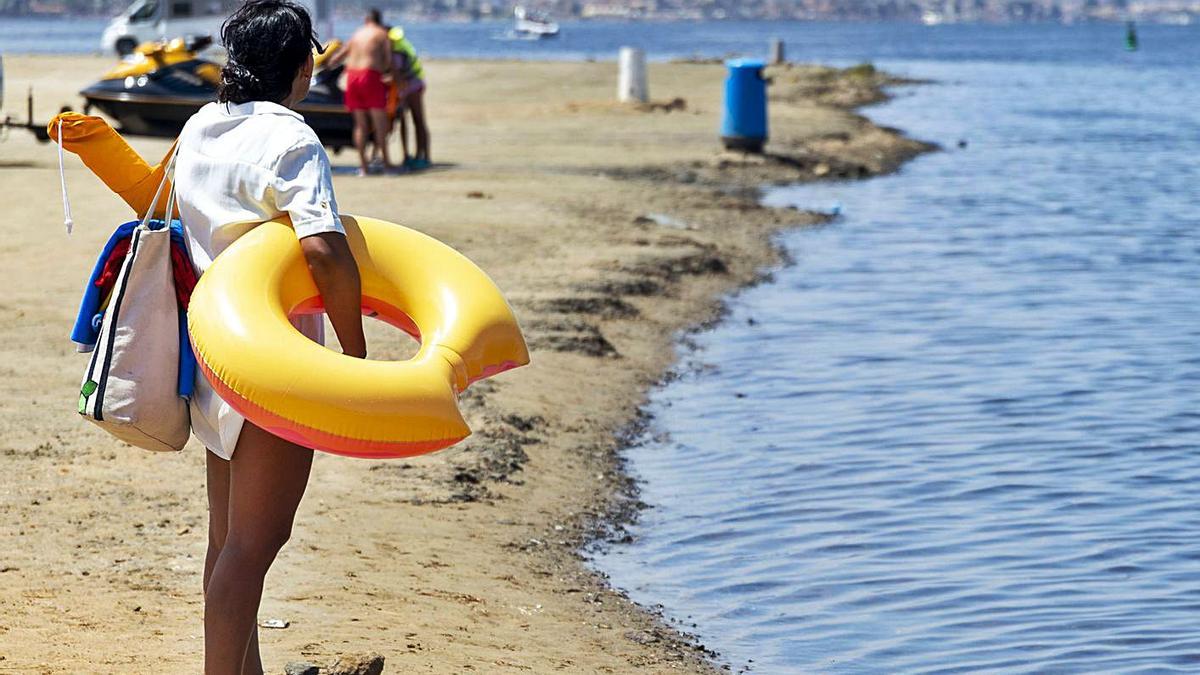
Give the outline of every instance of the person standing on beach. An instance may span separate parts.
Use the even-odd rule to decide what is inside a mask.
[[[388,37],[391,43],[394,80],[392,93],[396,100],[393,106],[400,125],[401,142],[404,156],[403,164],[405,168],[416,170],[428,168],[431,163],[429,147],[429,133],[422,99],[426,88],[422,64],[414,46],[407,38],[404,29],[398,25],[388,29]],[[407,125],[405,115],[406,110],[412,116],[416,146],[416,154],[410,158],[408,149]]]
[[[331,323],[346,354],[365,359],[366,348],[360,311],[361,281],[334,199],[329,160],[316,133],[290,107],[306,97],[314,65],[313,48],[319,49],[307,10],[289,0],[249,0],[226,21],[220,33],[229,58],[222,70],[217,102],[207,104],[187,122],[178,140],[175,181],[179,210],[193,260],[201,275],[223,249],[261,223],[285,216],[289,217]],[[255,675],[264,673],[258,647],[256,621],[265,577],[276,556],[290,536],[295,514],[308,483],[313,451],[277,437],[245,420],[216,394],[204,376],[198,374],[190,409],[193,433],[206,447],[209,539],[203,575],[205,675]],[[295,326],[312,340],[323,342],[323,325],[320,315],[295,318]]]
[[[389,123],[387,111],[388,86],[384,78],[392,79],[392,50],[380,11],[373,8],[368,11],[364,22],[345,45],[329,59],[331,67],[344,62],[346,66],[345,105],[352,115],[354,124],[353,140],[360,157],[360,176],[369,174],[367,147],[368,138],[372,136],[376,147],[382,152],[385,172],[393,168],[388,154],[387,141]]]

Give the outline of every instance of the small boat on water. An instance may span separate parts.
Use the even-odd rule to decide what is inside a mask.
[[[175,137],[189,118],[205,104],[215,100],[220,77],[220,65],[197,54],[212,43],[212,38],[206,37],[186,39],[177,38],[168,42],[151,42],[140,45],[133,54],[80,93],[85,99],[85,115],[94,107],[119,123],[122,134]],[[294,107],[317,133],[323,143],[335,151],[352,145],[352,120],[344,105],[343,93],[337,83],[343,67],[323,68],[324,54],[318,57],[310,94]]]
[[[523,5],[517,5],[514,10],[514,32],[519,36],[525,36],[535,38],[546,38],[558,36],[560,28],[558,24],[545,15],[527,10]]]

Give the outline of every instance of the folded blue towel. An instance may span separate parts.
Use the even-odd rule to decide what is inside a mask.
[[[180,308],[178,314],[179,320],[180,354],[178,380],[178,395],[189,400],[193,393],[197,368],[197,362],[190,341],[186,311]]]
[[[103,270],[105,263],[111,255],[113,250],[121,240],[129,238],[140,221],[130,221],[117,227],[103,248],[100,255],[88,280],[75,324],[71,334],[71,339],[80,351],[92,351],[98,339],[102,314],[98,309],[103,299],[100,294],[100,289],[95,286],[95,282]]]

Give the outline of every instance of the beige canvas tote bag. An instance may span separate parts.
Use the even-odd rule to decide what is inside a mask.
[[[171,262],[169,219],[173,213],[175,192],[173,186],[167,201],[167,221],[151,218],[174,166],[174,153],[147,214],[133,231],[129,251],[118,276],[80,392],[78,412],[114,436],[132,445],[154,451],[180,451],[189,439],[190,421],[187,401],[178,394],[180,326]]]

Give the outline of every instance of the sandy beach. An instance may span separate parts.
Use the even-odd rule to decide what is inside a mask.
[[[463,404],[476,435],[450,452],[403,461],[369,462],[319,455],[292,540],[269,576],[261,617],[283,619],[288,628],[262,630],[264,659],[272,673],[291,660],[330,664],[347,655],[377,652],[387,658],[387,672],[716,672],[715,655],[608,586],[584,565],[581,545],[619,532],[619,523],[636,510],[636,494],[617,456],[623,434],[636,425],[643,395],[670,368],[679,332],[716,317],[723,294],[754,281],[779,260],[770,235],[782,228],[815,224],[821,216],[758,206],[758,188],[765,183],[869,176],[890,171],[928,147],[866,121],[853,108],[881,99],[886,78],[867,69],[840,71],[811,67],[773,68],[770,157],[749,158],[721,153],[717,135],[723,66],[713,63],[652,64],[649,72],[654,107],[615,104],[616,65],[609,63],[431,62],[427,67],[435,169],[415,176],[354,178],[351,152],[333,158],[341,210],[400,222],[435,236],[471,257],[504,289],[527,332],[534,364],[472,387]],[[200,576],[205,545],[204,450],[194,443],[178,456],[154,455],[119,444],[72,412],[84,363],[67,338],[85,275],[112,228],[133,214],[72,156],[66,168],[77,230],[69,238],[63,231],[55,149],[16,132],[0,144],[0,207],[9,216],[0,253],[0,389],[0,673],[195,673],[202,652]],[[75,93],[110,65],[97,57],[7,57],[7,112],[23,111],[24,91],[34,87],[39,121],[80,100]],[[389,328],[372,325],[368,337],[372,358],[402,358],[413,346]],[[166,140],[130,139],[147,158],[163,155]]]

